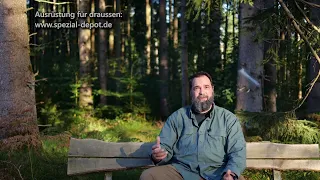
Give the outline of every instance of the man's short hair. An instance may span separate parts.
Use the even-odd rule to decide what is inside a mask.
[[[190,91],[192,87],[192,83],[193,79],[199,77],[204,76],[208,77],[210,81],[212,86],[213,86],[213,83],[211,75],[208,73],[203,71],[199,71],[201,72],[198,72],[193,75],[189,77],[189,89]]]

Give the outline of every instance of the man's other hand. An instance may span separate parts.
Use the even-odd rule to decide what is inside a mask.
[[[167,156],[168,152],[164,149],[161,149],[160,144],[160,138],[161,137],[157,136],[157,140],[156,144],[152,146],[152,158],[157,162],[161,161],[163,159]]]
[[[234,176],[235,177],[237,176],[233,173],[232,173],[230,169],[228,170],[227,171],[224,175],[223,178],[223,180],[234,180]]]

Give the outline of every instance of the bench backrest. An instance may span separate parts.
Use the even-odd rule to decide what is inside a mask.
[[[149,154],[154,143],[144,143],[126,142],[122,143],[108,142],[92,139],[80,139],[70,138],[70,146],[68,156],[68,175],[80,174],[103,171],[110,171],[141,167],[149,167],[153,165],[149,157]],[[287,170],[292,169],[320,171],[320,160],[311,160],[319,157],[319,146],[316,144],[282,144],[265,142],[246,143],[247,151],[247,168],[262,169],[268,169]]]

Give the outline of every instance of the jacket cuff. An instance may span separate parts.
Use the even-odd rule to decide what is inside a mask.
[[[221,177],[223,177],[225,173],[229,170],[231,170],[231,172],[235,174],[235,178],[233,179],[239,179],[240,175],[241,175],[239,171],[235,168],[231,166],[227,166],[224,170],[221,175]]]
[[[149,158],[150,158],[153,164],[153,165],[157,166],[165,164],[164,160],[166,159],[164,159],[162,160],[157,162],[153,159],[152,154],[149,154]]]

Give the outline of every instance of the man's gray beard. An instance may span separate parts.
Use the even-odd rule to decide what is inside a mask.
[[[201,102],[198,98],[194,98],[192,102],[192,106],[191,107],[193,111],[197,113],[201,113],[205,111],[209,110],[214,101],[214,96],[212,95],[209,99],[203,102]]]

